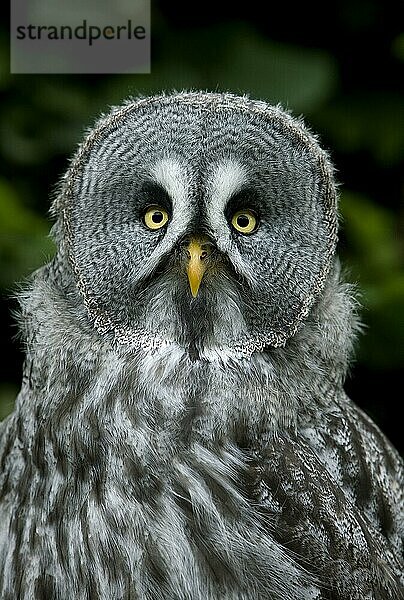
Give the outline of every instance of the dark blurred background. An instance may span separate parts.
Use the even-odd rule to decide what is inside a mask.
[[[403,396],[404,336],[404,218],[402,162],[404,143],[404,107],[402,91],[404,51],[404,34],[399,2],[362,0],[328,3],[322,14],[314,3],[302,3],[297,8],[286,2],[241,5],[206,1],[200,4],[159,2],[152,2],[152,73],[148,75],[9,75],[8,23],[0,31],[0,85],[2,96],[0,115],[0,297],[2,358],[0,362],[0,419],[11,410],[21,377],[22,357],[11,312],[17,306],[12,297],[18,283],[53,254],[53,246],[47,235],[50,225],[47,213],[53,187],[67,165],[67,159],[96,115],[127,96],[175,89],[192,88],[241,92],[288,107],[295,114],[304,114],[307,123],[317,132],[336,165],[341,188],[342,226],[339,249],[351,281],[356,282],[361,292],[362,318],[367,328],[358,343],[356,358],[346,385],[349,395],[378,423],[402,453],[404,448],[399,411]]]

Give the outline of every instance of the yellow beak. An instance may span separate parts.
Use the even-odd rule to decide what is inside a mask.
[[[210,253],[209,247],[207,244],[207,239],[203,237],[196,237],[191,239],[186,249],[188,254],[187,273],[191,291],[193,297],[196,297],[204,274],[207,266],[207,260],[206,260]]]

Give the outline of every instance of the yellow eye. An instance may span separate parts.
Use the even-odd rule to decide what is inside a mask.
[[[144,222],[146,226],[150,229],[155,230],[159,229],[167,223],[169,219],[169,215],[165,209],[157,205],[153,205],[148,207],[144,215]]]
[[[249,234],[255,231],[258,225],[258,220],[255,214],[252,210],[248,209],[241,209],[234,213],[231,222],[234,228],[239,232],[245,234]]]

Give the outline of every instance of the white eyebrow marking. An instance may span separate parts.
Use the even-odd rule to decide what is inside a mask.
[[[190,217],[190,213],[188,199],[188,180],[186,171],[181,163],[172,158],[163,158],[155,164],[151,170],[151,174],[156,182],[162,186],[166,190],[172,201],[173,205],[173,220],[172,225],[186,224]]]
[[[244,166],[229,158],[227,161],[221,161],[217,166],[210,183],[207,201],[207,214],[210,226],[214,233],[217,245],[222,252],[227,253],[231,256],[231,260],[237,272],[241,273],[251,281],[254,281],[254,272],[243,260],[239,251],[232,242],[230,235],[230,229],[224,211],[227,203],[231,197],[241,190],[248,181],[248,177]]]
[[[162,186],[170,196],[173,206],[173,214],[168,224],[167,231],[163,238],[154,250],[148,260],[143,263],[138,272],[138,278],[142,277],[150,273],[152,269],[156,267],[162,256],[166,252],[170,252],[174,246],[183,234],[193,214],[188,201],[188,184],[187,173],[184,165],[174,159],[166,157],[160,160],[150,169],[149,173],[155,182]]]
[[[234,160],[230,160],[220,162],[217,167],[214,173],[211,181],[209,199],[209,212],[212,217],[222,213],[229,199],[243,187],[247,182],[247,176],[245,168]]]
[[[151,170],[151,173],[155,181],[161,185],[167,192],[173,200],[184,195],[184,187],[186,179],[185,180],[183,169],[179,162],[170,158],[163,158],[154,165]]]

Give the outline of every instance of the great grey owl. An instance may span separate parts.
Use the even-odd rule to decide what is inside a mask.
[[[36,272],[21,299],[21,323],[27,352],[22,385],[14,413],[2,424],[0,448],[0,599],[113,600],[397,600],[403,597],[403,466],[397,453],[373,422],[345,396],[343,385],[357,324],[352,288],[342,280],[335,253],[337,238],[337,198],[331,161],[302,122],[278,107],[229,94],[185,92],[131,100],[101,118],[80,146],[60,184],[53,206],[53,233],[58,249],[54,260]]]

